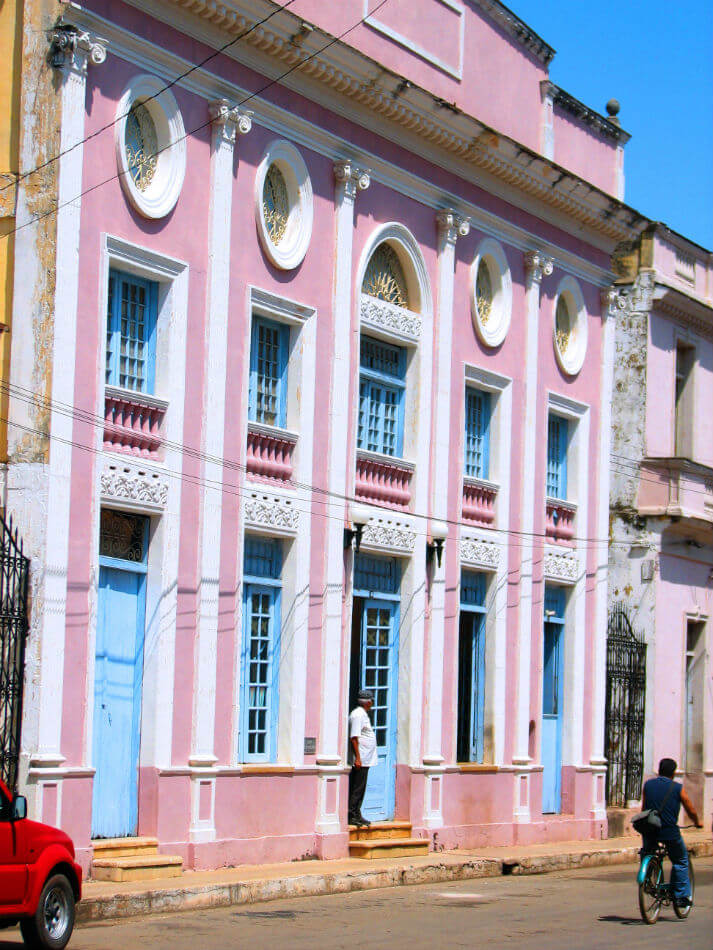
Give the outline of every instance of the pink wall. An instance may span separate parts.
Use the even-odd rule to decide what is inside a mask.
[[[609,194],[617,194],[617,143],[600,135],[579,120],[555,106],[554,113],[554,138],[555,142],[554,159],[556,163],[573,172]]]

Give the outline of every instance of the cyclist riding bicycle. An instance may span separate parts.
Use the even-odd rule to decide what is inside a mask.
[[[642,811],[646,809],[657,809],[661,818],[661,826],[656,833],[644,833],[641,856],[655,852],[658,841],[663,842],[672,864],[671,883],[674,901],[678,907],[685,908],[691,905],[691,891],[688,870],[688,853],[678,825],[678,818],[681,804],[697,828],[701,828],[702,824],[696,810],[682,785],[672,780],[678,764],[672,758],[662,758],[659,764],[658,777],[650,779],[644,784],[642,800]]]

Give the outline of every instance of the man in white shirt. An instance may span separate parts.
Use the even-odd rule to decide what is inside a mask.
[[[361,808],[366,788],[369,768],[378,762],[375,734],[368,714],[373,705],[374,699],[373,694],[367,690],[360,690],[357,697],[357,705],[349,715],[349,732],[352,762],[352,766],[349,778],[349,823],[358,826],[367,826],[371,823],[362,816]]]

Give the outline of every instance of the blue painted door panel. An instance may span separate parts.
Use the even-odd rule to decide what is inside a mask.
[[[361,686],[372,691],[376,698],[370,714],[377,741],[378,765],[370,767],[362,814],[371,821],[388,820],[393,817],[395,804],[395,757],[396,749],[398,608],[396,604],[381,600],[365,600],[362,618],[361,641]]]
[[[145,576],[140,573],[101,566],[100,571],[96,652],[93,748],[93,763],[96,770],[93,789],[92,837],[117,837],[136,834],[138,819],[138,777],[145,610]]]
[[[563,659],[562,652],[562,634],[563,628],[560,623],[546,622],[544,626],[543,669],[543,707],[541,745],[541,754],[543,769],[543,796],[542,809],[543,813],[559,813],[561,809],[562,682]]]

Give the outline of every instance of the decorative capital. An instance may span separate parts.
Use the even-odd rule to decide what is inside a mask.
[[[553,270],[553,263],[552,259],[547,257],[540,251],[529,251],[524,256],[525,269],[528,280],[533,281],[539,284],[544,276],[548,276],[552,274]]]
[[[334,167],[334,174],[336,183],[338,188],[342,189],[345,196],[354,200],[358,191],[366,191],[370,185],[370,170],[359,167],[349,160],[335,162]]]
[[[209,105],[209,113],[211,122],[216,133],[225,141],[231,145],[235,143],[237,133],[243,135],[249,133],[252,127],[252,111],[241,111],[238,107],[231,107],[227,99],[222,98],[212,101]]]
[[[451,209],[441,209],[436,214],[436,220],[440,235],[444,238],[447,243],[455,244],[458,237],[464,237],[468,235],[470,230],[470,220]]]
[[[107,44],[105,40],[80,30],[71,24],[59,23],[56,27],[49,31],[47,35],[50,46],[49,56],[51,65],[55,68],[66,72],[72,70],[83,73],[89,61],[95,65],[100,65],[106,60],[107,52]]]
[[[641,270],[631,285],[618,289],[619,304],[618,309],[629,314],[637,312],[647,312],[652,308],[655,288],[655,273],[651,270]]]
[[[626,300],[617,287],[610,287],[601,289],[602,318],[605,320],[616,315],[617,312],[621,312],[625,310],[627,305]]]

